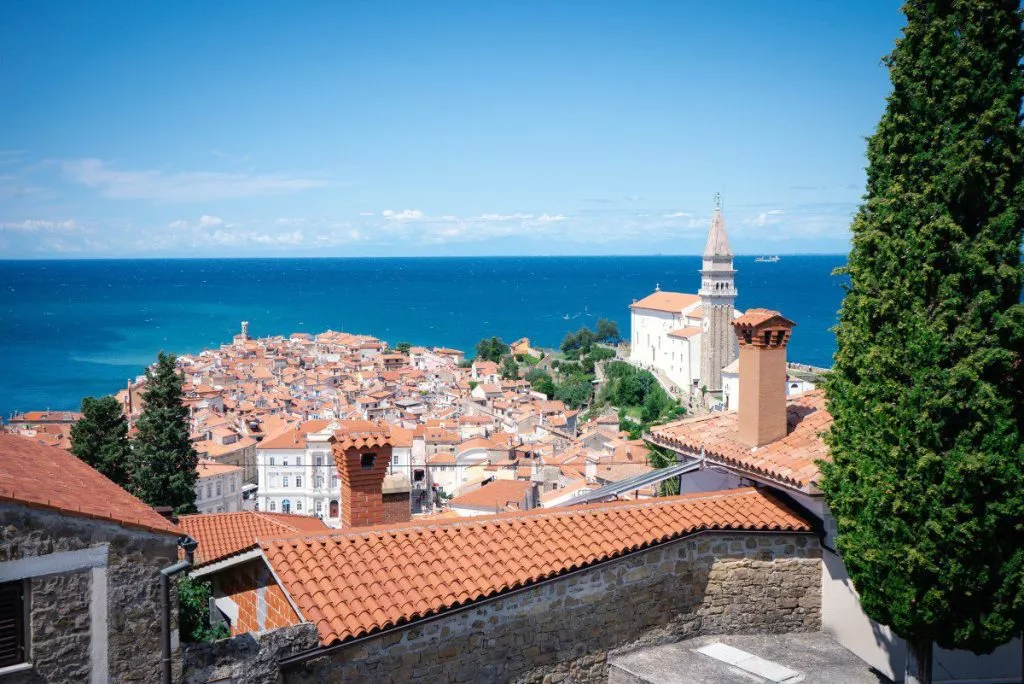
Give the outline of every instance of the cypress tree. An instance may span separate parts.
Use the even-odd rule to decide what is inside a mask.
[[[182,376],[176,371],[174,355],[166,355],[160,352],[156,366],[146,370],[146,387],[142,394],[144,407],[138,423],[138,432],[133,442],[135,467],[132,477],[134,493],[151,506],[171,506],[175,514],[196,513],[195,501],[198,455],[189,439],[189,412],[182,402]]]
[[[121,406],[117,399],[111,396],[98,398],[88,397],[83,399],[81,409],[83,417],[71,427],[71,453],[122,487],[130,488],[129,476],[131,465],[131,450],[128,439],[128,424],[123,414]]]
[[[1023,204],[1021,115],[1024,36],[1017,0],[921,0],[906,3],[907,26],[887,60],[893,88],[876,132],[868,140],[867,193],[852,226],[852,248],[844,270],[850,280],[839,317],[835,365],[826,387],[834,424],[827,438],[833,463],[823,465],[823,491],[837,524],[837,545],[867,614],[909,641],[908,681],[931,681],[932,644],[986,653],[1024,630],[1024,448],[1021,437],[1024,335],[1024,311],[1020,305]]]

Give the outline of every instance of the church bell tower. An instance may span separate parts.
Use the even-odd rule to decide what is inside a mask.
[[[703,266],[701,272],[701,287],[698,293],[701,299],[703,315],[701,346],[700,385],[710,392],[720,392],[722,388],[721,379],[721,370],[737,358],[737,341],[732,328],[735,300],[737,295],[733,257],[727,238],[724,219],[721,208],[720,196],[716,193],[714,210],[707,242],[703,254]]]

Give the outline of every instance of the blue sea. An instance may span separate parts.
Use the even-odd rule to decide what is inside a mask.
[[[552,257],[0,261],[0,417],[22,410],[79,408],[81,397],[114,393],[153,361],[158,352],[195,353],[230,341],[244,319],[250,322],[250,335],[267,336],[332,329],[374,335],[387,341],[448,346],[470,351],[482,336],[499,336],[508,341],[527,335],[535,345],[556,347],[565,334],[604,317],[617,321],[622,336],[629,336],[629,304],[660,286],[662,290],[698,291],[700,258],[683,256],[645,257]],[[738,306],[776,308],[797,323],[790,346],[790,360],[829,367],[835,344],[831,331],[843,295],[842,279],[831,274],[846,258],[838,256],[785,256],[777,263],[756,263],[753,257],[736,257]]]

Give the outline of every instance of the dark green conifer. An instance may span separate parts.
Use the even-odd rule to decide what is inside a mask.
[[[196,512],[195,501],[198,456],[189,438],[189,412],[182,402],[182,376],[176,371],[174,355],[166,355],[161,352],[155,367],[146,370],[146,385],[142,395],[144,406],[138,425],[138,432],[133,442],[135,467],[132,476],[134,494],[152,506],[171,506],[176,514]]]
[[[1024,209],[1021,109],[1024,81],[1020,64],[1024,51],[1021,12],[1016,0],[931,0],[906,3],[907,27],[887,61],[893,88],[877,130],[868,142],[867,194],[852,226],[853,241],[846,271],[850,281],[837,328],[838,349],[826,392],[835,423],[828,437],[833,463],[823,465],[822,488],[838,526],[837,544],[867,614],[909,641],[908,680],[930,681],[932,644],[984,653],[1020,634],[1024,625],[1024,448],[1021,431],[1024,379],[1024,310],[1021,305],[1021,244]]]
[[[123,414],[121,406],[117,399],[111,396],[97,398],[87,397],[83,399],[81,407],[83,417],[71,427],[71,452],[76,456],[119,485],[127,489],[130,485],[129,478],[131,463],[131,450],[128,439],[128,424]]]

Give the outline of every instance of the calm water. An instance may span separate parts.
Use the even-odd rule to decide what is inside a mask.
[[[480,337],[498,335],[507,341],[528,335],[535,344],[556,347],[565,333],[604,317],[616,320],[624,337],[629,335],[629,304],[659,286],[666,290],[697,292],[700,261],[697,257],[534,257],[526,258],[151,260],[83,261],[0,261],[0,356],[5,360],[0,379],[0,416],[17,410],[78,408],[81,397],[115,392],[151,362],[159,351],[193,353],[230,341],[242,320],[250,320],[250,334],[258,336],[337,330],[371,334],[393,343],[404,340],[423,345],[446,345],[470,351]],[[842,298],[842,281],[830,273],[846,256],[786,256],[778,264],[756,263],[753,257],[737,257],[739,308],[757,306],[778,309],[797,323],[788,354],[792,360],[828,367],[835,345],[830,329]]]

